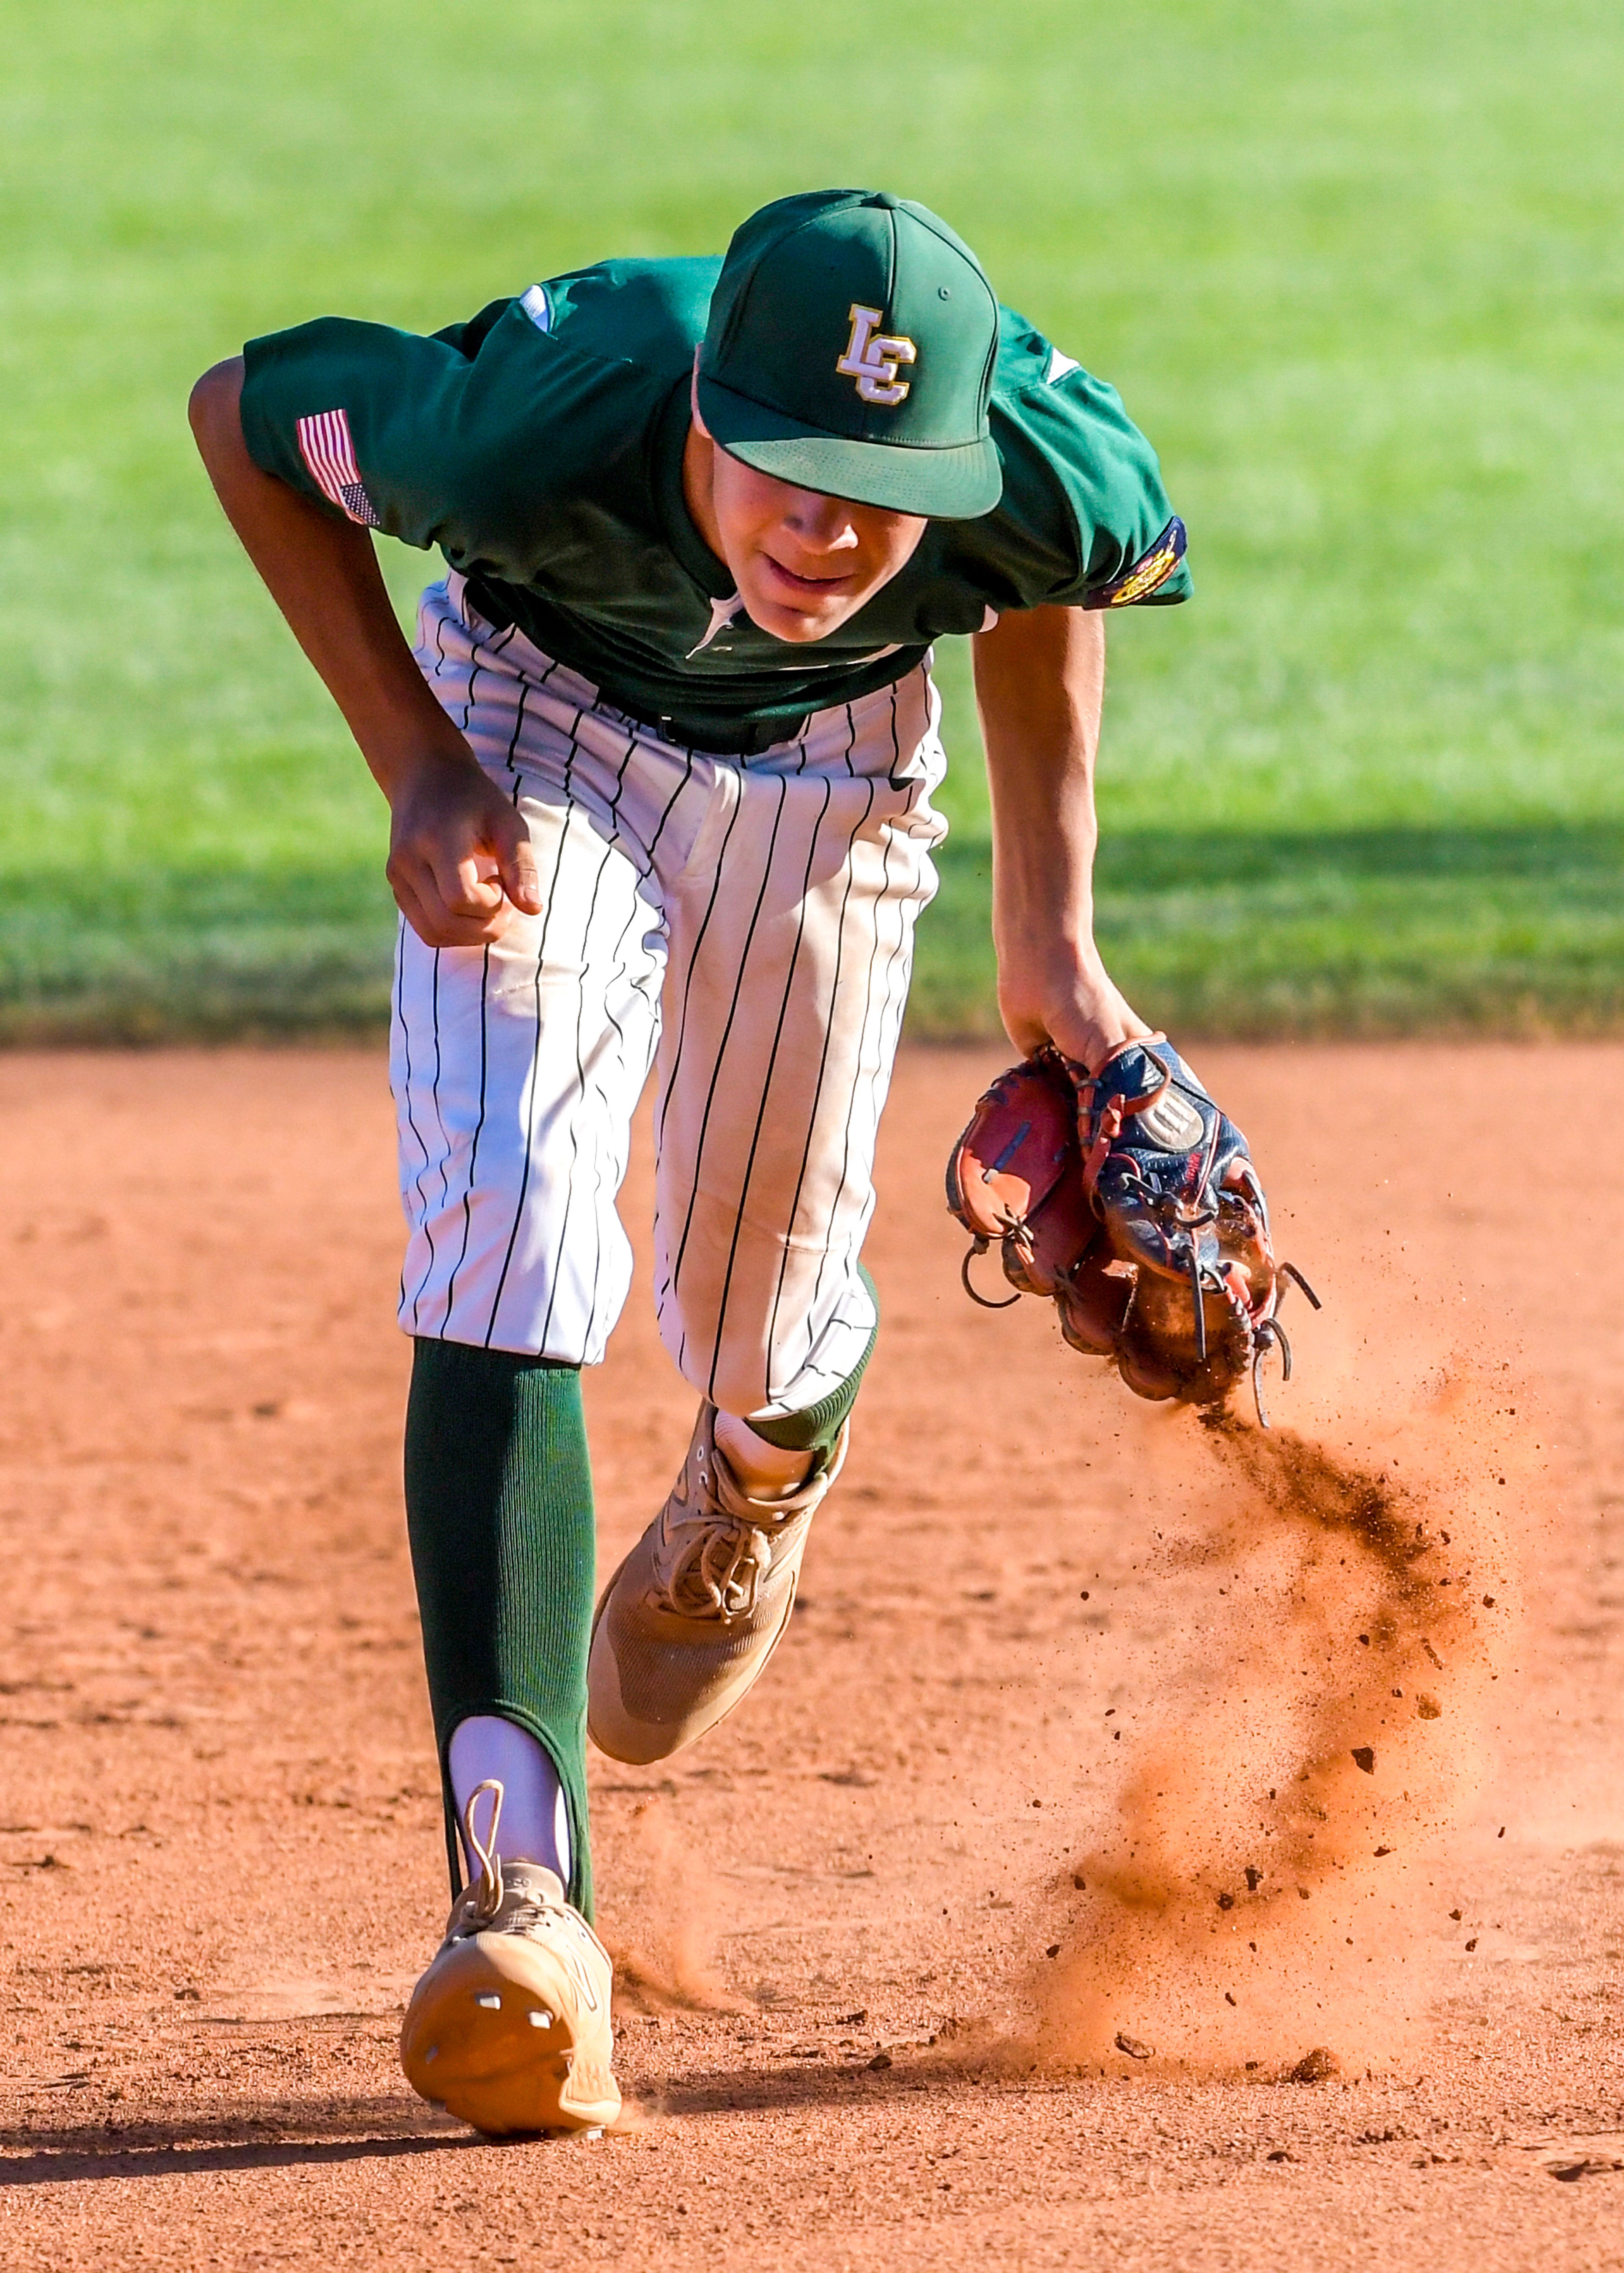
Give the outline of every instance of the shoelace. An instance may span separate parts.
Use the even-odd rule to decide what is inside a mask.
[[[470,1794],[464,1811],[463,1824],[468,1848],[480,1865],[480,1877],[474,1894],[476,1915],[488,1921],[495,1918],[501,1909],[505,1893],[501,1860],[496,1843],[505,1789],[501,1780],[491,1778],[481,1782]],[[475,1827],[475,1810],[477,1800],[488,1791],[492,1797],[487,1840],[482,1842]]]
[[[708,1608],[725,1622],[750,1615],[754,1609],[761,1582],[771,1564],[771,1547],[763,1531],[747,1520],[719,1512],[707,1517],[705,1532],[687,1549],[674,1569],[668,1591],[674,1608],[685,1615]]]
[[[682,1528],[696,1532],[679,1554],[665,1589],[667,1602],[677,1615],[689,1617],[715,1616],[727,1624],[752,1615],[773,1559],[771,1508],[763,1503],[760,1516],[734,1513],[719,1502],[709,1473],[709,1464],[702,1449],[693,1461],[693,1489],[685,1469],[678,1492],[679,1500],[694,1511],[683,1519]],[[789,1518],[799,1510],[786,1506],[782,1516]]]
[[[462,1817],[468,1846],[480,1865],[480,1876],[472,1889],[474,1918],[483,1925],[491,1924],[506,1908],[504,1930],[521,1934],[544,1921],[550,1905],[535,1898],[520,1880],[516,1891],[506,1883],[496,1842],[505,1792],[501,1780],[489,1778],[477,1785],[470,1795]],[[482,1842],[473,1825],[475,1802],[487,1791],[491,1795],[490,1819],[485,1840]]]

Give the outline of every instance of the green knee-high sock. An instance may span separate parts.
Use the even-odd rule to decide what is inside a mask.
[[[447,1804],[448,1851],[453,1890],[462,1882],[445,1762],[456,1725],[468,1715],[501,1715],[524,1727],[544,1745],[558,1768],[569,1811],[573,1902],[589,1918],[593,1912],[585,1768],[587,1662],[595,1583],[594,1504],[578,1369],[521,1355],[420,1338],[415,1345],[405,1435],[405,1499],[432,1711]]]

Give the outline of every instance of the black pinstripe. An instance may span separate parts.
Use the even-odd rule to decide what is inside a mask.
[[[625,945],[640,916],[648,913],[634,883],[631,892],[632,908],[615,943],[613,974],[602,991],[602,1009],[619,1042],[622,1064],[629,1061],[626,1034],[612,1005],[615,983],[625,980]],[[602,1145],[597,1146],[597,1162],[594,1192],[595,1259],[592,1295],[588,1308],[589,1330],[595,1330],[601,1272],[603,1175]],[[620,858],[627,858],[619,838],[619,806],[627,771],[637,746],[636,735],[629,735],[626,754],[617,774],[615,791],[609,806],[612,844]],[[612,1118],[613,1107],[602,1082],[595,1084],[606,1121]],[[580,1020],[584,1012],[584,986],[581,1008],[578,1014],[577,1055],[580,1063]],[[595,882],[593,904],[595,909],[597,886]],[[628,859],[628,866],[636,870],[636,863]],[[551,1299],[550,1295],[549,1319],[550,1323]]]
[[[667,824],[692,779],[695,761],[695,752],[689,748],[685,751],[685,762],[682,777],[664,808],[646,849],[647,864],[640,872],[645,880],[654,874],[655,863],[655,852]]]
[[[707,1138],[721,1071],[748,970],[756,929],[772,876],[778,831],[787,798],[787,785],[782,776],[775,777],[779,796],[756,902],[736,973],[734,988],[722,1036],[716,1046],[700,1132],[692,1159],[692,1182],[681,1239],[669,1283],[673,1292],[677,1291],[692,1225]],[[743,794],[735,813],[743,808]]]
[[[735,1264],[759,1146],[805,932],[812,873],[821,829],[832,799],[832,786],[825,777],[823,806],[810,832],[805,867],[800,895],[797,933],[784,986],[739,1197],[717,1316],[707,1392],[713,1399]]]
[[[620,933],[615,949],[615,979],[625,981],[625,955],[627,939],[640,919],[646,921],[651,913],[633,887],[632,910]],[[603,1192],[602,1149],[600,1145],[597,1175],[595,1184],[595,1220],[597,1229],[597,1247],[589,1324],[596,1329],[598,1282],[602,1257],[602,1205]],[[630,1062],[625,1032],[611,1007],[607,990],[603,1001],[603,1009],[621,1044],[621,1062]],[[612,1118],[613,1107],[606,1089],[600,1081],[596,1085],[607,1121]],[[658,1003],[654,1007],[650,1058],[653,1053],[652,1044],[658,1032]],[[645,1061],[642,1079],[646,1082],[648,1062]]]
[[[529,1119],[526,1129],[525,1156],[519,1192],[502,1267],[492,1302],[483,1346],[490,1348],[528,1193],[534,1149],[534,1121],[537,1087],[533,1079],[530,1086]],[[560,832],[552,879],[542,919],[543,928],[536,955],[535,988],[535,1018],[536,1046],[539,1049],[542,1022],[541,993],[548,932],[556,901],[556,890],[574,808],[566,807]]]
[[[411,1031],[405,1008],[405,962],[403,955],[400,959],[397,989],[397,1011],[401,1029],[404,1066],[403,1102],[407,1124],[422,1156],[422,1166],[415,1173],[414,1183],[421,1207],[423,1198],[422,1179],[430,1167],[430,1156],[415,1121],[412,1101]],[[400,1299],[403,1307],[406,1301],[404,1274],[402,1271]]]
[[[520,770],[516,761],[516,753],[526,719],[528,703],[532,682],[520,674],[513,729],[505,755],[506,766],[514,781],[514,802],[517,803],[518,786],[521,778]]]
[[[403,1050],[408,1046],[404,1014],[405,956],[398,926],[394,1002],[396,1017],[401,1030]],[[406,1302],[405,1258],[403,1257],[399,1286],[399,1309],[404,1310]],[[399,1102],[403,1108],[406,1105],[405,1090]]]
[[[828,1212],[828,1236],[819,1260],[807,1319],[807,1354],[814,1345],[815,1334],[812,1319],[821,1295],[825,1271],[832,1248],[834,1233],[849,1179],[851,1145],[851,1106],[862,1066],[863,1045],[868,1034],[875,964],[879,956],[878,917],[890,887],[889,863],[891,843],[887,835],[882,850],[882,882],[872,908],[872,928],[875,935],[865,977],[864,1004],[854,1059],[850,1090],[842,1118],[843,1135],[841,1178]]]
[[[628,737],[626,754],[617,774],[615,791],[609,806],[610,842],[635,871],[637,864],[629,859],[620,841],[619,824],[619,806],[627,770],[636,748],[636,737]],[[614,979],[624,979],[625,942],[641,903],[633,886],[632,915],[622,929],[616,945]],[[625,1032],[610,1005],[610,986],[604,988],[604,1009],[624,1049],[625,1045]],[[606,1094],[600,1090],[607,1110],[609,1101]]]
[[[675,1088],[685,1039],[688,999],[693,971],[697,965],[719,892],[729,843],[745,803],[742,789],[719,847],[710,897],[683,976],[683,999],[677,1039],[662,1106],[657,1138],[662,1136],[666,1115]]]
[[[583,1105],[586,1098],[586,1070],[582,1057],[581,1028],[585,1012],[587,948],[602,877],[613,855],[611,846],[605,845],[595,878],[582,934],[575,1049],[578,1097]],[[575,1178],[572,1173],[561,1216],[558,1245],[540,1340],[540,1349],[544,1352],[558,1294],[568,1224],[575,1194]],[[592,1299],[588,1306],[588,1317],[595,1316],[598,1279],[602,1258],[601,1217],[595,1207],[594,1220],[596,1240]],[[579,1116],[574,1111],[570,1115],[572,1169],[579,1163]]]
[[[450,1146],[439,1103],[439,1084],[442,1068],[438,1002],[441,949],[433,949],[431,998],[434,1051],[434,1067],[430,1093],[438,1127],[441,1150],[440,1176],[443,1208],[448,1200],[447,1160]],[[413,1323],[416,1325],[421,1298],[432,1273],[436,1252],[426,1208],[423,1219],[423,1237],[429,1251],[428,1259],[412,1301]],[[423,1200],[422,1174],[426,1173],[428,1163],[425,1156],[424,1168],[417,1180],[418,1199]]]
[[[471,1228],[471,1198],[476,1174],[478,1152],[485,1121],[489,1049],[487,1000],[490,950],[486,945],[482,955],[480,1031],[480,1079],[478,1108],[470,1149],[468,1174],[463,1198],[463,1238],[458,1258],[452,1269],[447,1284],[443,1325],[448,1330],[453,1308],[456,1279],[466,1260]]]
[[[894,1058],[895,1049],[900,1041],[901,1028],[911,979],[911,952],[919,911],[917,905],[901,909],[899,937],[887,964],[884,994],[887,1007],[891,1001],[893,979],[898,957],[905,956],[902,986],[898,993],[894,1020],[894,1031],[888,1055]],[[896,689],[893,688],[893,730],[894,749],[897,754],[893,762],[900,763],[900,746],[896,729]],[[925,701],[927,728],[929,720],[928,673],[921,664],[918,674],[922,680],[921,693]],[[884,1015],[882,1010],[880,1034],[883,1046]],[[929,853],[921,857],[928,860]]]
[[[844,866],[845,881],[836,932],[835,963],[830,989],[827,1011],[823,1021],[823,1041],[812,1106],[808,1115],[805,1144],[792,1201],[785,1220],[784,1241],[767,1339],[768,1364],[777,1346],[777,1321],[790,1250],[790,1241],[797,1216],[819,1112],[843,962],[847,910],[853,885],[852,860],[857,841],[872,814],[876,792],[872,782],[867,784],[867,804],[849,840]],[[769,1403],[774,1401],[770,1376],[767,1384]]]
[[[462,1203],[463,1228],[460,1249],[448,1278],[442,1324],[448,1329],[454,1307],[456,1279],[466,1260],[471,1231],[471,1199],[476,1179],[479,1147],[485,1120],[489,1063],[488,997],[490,949],[488,944],[482,951],[480,1037],[481,1049],[479,1106],[470,1150]],[[513,781],[511,801],[517,809],[522,788],[522,778],[514,757],[523,728],[531,682],[517,672],[518,690],[514,724],[505,760]],[[462,617],[472,652],[462,730],[466,739],[472,724],[474,685],[481,667],[477,650],[481,643]],[[417,1304],[432,1272],[435,1256],[432,1236],[425,1214],[422,1227],[430,1257],[413,1304],[414,1327],[417,1322]],[[441,615],[435,625],[436,664],[433,678],[438,679],[445,665],[444,641],[445,618]],[[435,1090],[438,1114],[438,998],[440,949],[435,949],[435,979],[437,1070]],[[499,655],[516,634],[513,626],[490,646]],[[442,1171],[443,1197],[448,1199],[449,1186]],[[442,1140],[446,1136],[441,1118]]]
[[[879,1031],[883,1045],[885,1017],[893,1000],[893,983],[898,959],[911,949],[914,926],[917,922],[917,910],[904,908],[899,911],[899,936],[892,949],[887,966]],[[911,952],[905,956],[902,986],[898,989],[895,1018],[896,1034],[890,1054],[894,1055],[896,1040],[900,1040],[900,1029],[911,977]]]

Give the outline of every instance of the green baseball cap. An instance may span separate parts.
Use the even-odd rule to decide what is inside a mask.
[[[928,518],[971,519],[991,511],[1001,497],[1002,470],[987,412],[998,339],[998,304],[976,255],[927,208],[882,192],[847,190],[801,193],[763,206],[734,234],[712,298],[697,377],[700,409],[712,438],[734,458],[802,488]]]

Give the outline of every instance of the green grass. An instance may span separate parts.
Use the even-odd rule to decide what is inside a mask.
[[[1101,11],[1056,0],[668,5],[668,0],[521,0],[478,18],[414,1],[0,0],[0,362],[7,445],[0,564],[0,1035],[146,1036],[364,1023],[381,1012],[390,930],[380,806],[340,727],[221,523],[191,454],[182,413],[191,378],[248,334],[331,308],[432,326],[546,273],[607,253],[720,247],[736,219],[767,197],[824,180],[882,181],[938,205],[981,250],[1003,295],[1125,392],[1191,529],[1197,604],[1116,620],[1102,789],[1101,932],[1117,975],[1157,1021],[1238,1032],[1608,1025],[1623,1016],[1624,478],[1624,194],[1614,121],[1624,30],[1604,0],[1485,0],[1455,11],[1413,0],[1126,0]],[[955,762],[942,897],[923,928],[915,1030],[974,1031],[992,1024],[984,793],[958,652],[944,657]],[[403,605],[427,564],[397,548],[389,574]]]

